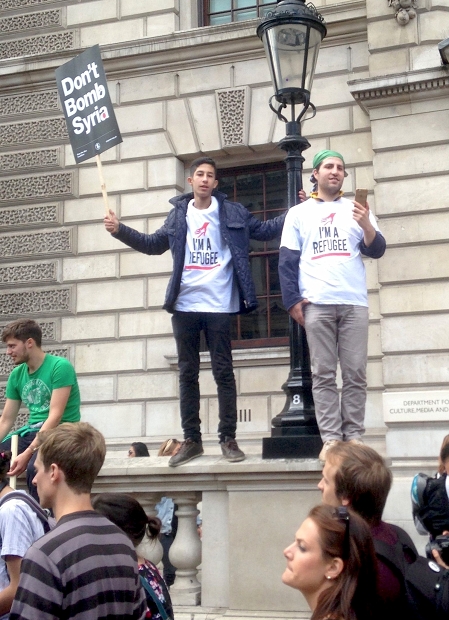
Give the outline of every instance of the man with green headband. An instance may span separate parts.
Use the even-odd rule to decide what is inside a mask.
[[[283,302],[293,319],[305,328],[310,351],[315,409],[323,445],[319,458],[324,461],[327,450],[338,440],[360,443],[364,430],[368,328],[368,307],[365,271],[362,254],[371,258],[379,258],[384,254],[386,243],[368,206],[343,198],[341,189],[346,172],[343,156],[335,151],[325,150],[316,154],[313,160],[312,179],[315,185],[310,198],[290,209],[284,224],[279,257],[279,271]],[[337,363],[339,359],[343,383],[340,404],[336,381]]]

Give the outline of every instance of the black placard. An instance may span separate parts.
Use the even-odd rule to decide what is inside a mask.
[[[79,163],[103,152],[122,142],[121,136],[116,119],[109,94],[99,46],[95,45],[55,70],[58,90],[76,163]]]

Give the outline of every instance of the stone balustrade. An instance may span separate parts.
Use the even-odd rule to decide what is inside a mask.
[[[174,604],[180,606],[202,605],[207,608],[244,611],[248,613],[263,610],[270,612],[307,612],[307,605],[298,592],[284,586],[280,580],[285,567],[283,549],[290,544],[299,525],[313,505],[320,502],[320,493],[316,487],[321,475],[321,465],[317,459],[297,460],[263,460],[258,456],[250,456],[242,463],[230,464],[218,456],[204,456],[176,469],[168,467],[168,458],[158,457],[128,459],[114,456],[110,452],[96,481],[93,492],[131,492],[143,505],[148,513],[154,512],[154,506],[163,495],[172,497],[177,505],[178,532],[170,551],[171,562],[177,567],[177,578],[170,591]],[[143,554],[158,563],[163,554],[158,542],[151,547],[147,546]],[[197,504],[202,501],[202,542],[198,536],[196,524]],[[197,572],[201,563],[201,584],[198,580]]]

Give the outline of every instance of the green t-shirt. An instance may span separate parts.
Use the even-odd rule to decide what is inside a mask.
[[[28,424],[32,425],[44,421],[48,418],[51,396],[54,389],[71,386],[69,398],[62,417],[61,422],[78,422],[80,418],[80,394],[76,374],[72,365],[67,359],[52,355],[46,354],[42,365],[33,373],[29,373],[27,364],[23,363],[14,368],[9,377],[6,388],[6,398],[21,401],[29,410],[30,414]]]

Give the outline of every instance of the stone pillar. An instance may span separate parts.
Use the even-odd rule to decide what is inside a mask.
[[[176,514],[178,518],[178,528],[176,536],[169,552],[170,561],[176,568],[176,580],[170,591],[172,600],[175,605],[199,605],[201,600],[201,586],[197,578],[197,568],[201,562],[201,542],[198,535],[196,519],[198,514],[197,505],[201,498],[198,493],[182,494],[175,493],[173,499],[178,508]]]
[[[229,533],[229,494],[224,491],[204,491],[202,495],[202,517],[203,521],[202,556],[202,563],[203,567],[214,566],[214,570],[203,570],[201,578],[202,588],[201,604],[205,607],[218,607],[225,608],[229,607],[229,586],[230,564]]]

